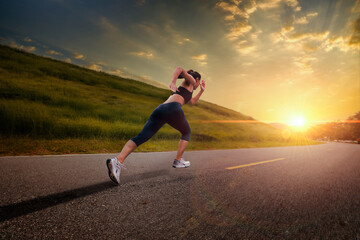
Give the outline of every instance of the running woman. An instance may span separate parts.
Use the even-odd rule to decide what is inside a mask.
[[[123,163],[129,154],[133,152],[139,146],[147,141],[166,123],[168,124],[177,130],[182,134],[178,147],[177,155],[173,163],[173,168],[182,168],[190,166],[190,161],[185,161],[182,157],[184,152],[189,142],[191,131],[181,106],[189,102],[192,106],[197,102],[202,94],[205,90],[205,81],[201,79],[201,75],[197,72],[192,70],[186,71],[182,67],[177,67],[173,74],[172,80],[169,86],[170,90],[173,92],[169,98],[155,109],[151,115],[140,133],[135,137],[134,137],[127,142],[118,156],[111,159],[107,159],[106,164],[108,168],[109,177],[114,183],[119,184],[120,182],[120,176],[121,168],[125,168]],[[179,88],[176,87],[176,80],[183,77],[184,79]],[[199,85],[201,89],[195,97],[192,97],[193,91],[196,90]]]

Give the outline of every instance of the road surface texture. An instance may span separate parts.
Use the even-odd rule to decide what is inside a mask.
[[[0,157],[0,188],[1,198],[0,239],[7,239],[360,239],[360,145],[341,143],[327,143],[322,145],[229,150],[197,151],[185,153],[185,159],[191,161],[190,169],[175,169],[171,166],[176,152],[146,153],[133,153],[126,161],[127,170],[122,172],[120,186],[116,186],[109,180],[105,160],[115,154],[14,157]]]

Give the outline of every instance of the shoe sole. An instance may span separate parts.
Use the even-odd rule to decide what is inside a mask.
[[[173,168],[186,168],[191,166],[189,165],[190,166],[183,165],[185,166],[174,166],[173,164]]]
[[[112,166],[111,159],[107,159],[106,164],[106,165],[108,169],[109,178],[116,184],[119,185],[119,184],[116,180],[116,179],[113,175],[111,170],[112,168]]]

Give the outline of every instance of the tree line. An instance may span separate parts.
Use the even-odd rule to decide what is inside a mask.
[[[360,111],[355,114],[351,116],[345,121],[331,122],[314,126],[308,130],[307,135],[311,138],[319,140],[325,140],[329,141],[338,140],[345,140],[358,141],[360,144]]]

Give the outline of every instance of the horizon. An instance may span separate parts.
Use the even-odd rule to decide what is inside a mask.
[[[331,123],[360,123],[360,120],[354,120],[340,119],[329,121],[324,120],[314,121],[307,121],[306,119],[306,126],[302,126],[305,124],[300,124],[300,130],[298,127],[299,124],[293,123],[295,121],[264,121],[255,119],[251,116],[248,116],[255,120],[220,120],[202,121],[199,122],[203,123],[215,123],[213,122],[222,123],[265,123],[271,125],[276,128],[279,128],[274,125],[281,125],[280,129],[283,129],[285,127],[302,132],[307,130],[314,126],[319,125]],[[130,78],[124,78],[127,79],[137,81],[167,90],[167,86],[161,86],[161,83],[153,84],[150,80],[149,82],[131,78],[131,76],[126,76]],[[44,55],[40,55],[34,54],[37,56],[44,57],[49,59],[58,61],[75,65],[76,66],[95,71],[97,70],[90,69],[84,66],[57,59],[53,57]],[[22,48],[3,45],[11,48],[26,52],[26,53],[35,54]],[[99,72],[103,72],[110,75],[117,77],[123,77],[112,73],[106,72],[100,70]],[[211,103],[216,104],[216,103],[205,101]],[[228,108],[232,111],[233,109]],[[219,105],[221,107],[225,107],[220,105]],[[198,122],[200,121],[195,121]]]
[[[360,0],[311,2],[292,0],[260,1],[245,0],[241,1],[189,1],[185,4],[180,1],[165,2],[161,1],[110,1],[105,3],[58,0],[33,2],[32,1],[1,2],[0,43],[30,52],[83,66],[90,69],[137,80],[157,86],[166,87],[170,81],[173,69],[177,66],[194,69],[200,72],[207,83],[203,99],[242,113],[264,122],[291,123],[294,118],[303,118],[308,123],[315,122],[344,120],[360,110],[360,79],[359,75],[360,23]],[[188,11],[180,11],[185,5]]]

